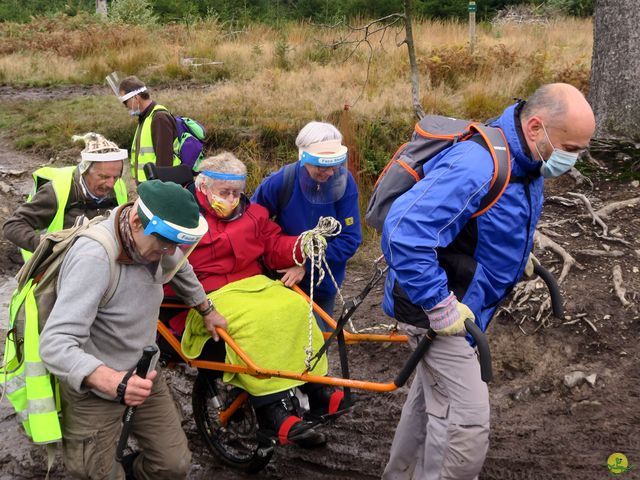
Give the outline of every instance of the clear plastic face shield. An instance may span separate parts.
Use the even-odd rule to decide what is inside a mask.
[[[340,140],[333,140],[313,144],[300,150],[299,155],[301,167],[299,171],[299,182],[303,194],[308,201],[314,204],[330,204],[339,201],[345,193],[348,179],[348,171],[347,167],[348,153],[347,147],[341,145]]]
[[[163,251],[167,252],[167,255],[163,255],[161,261],[164,271],[165,283],[171,279],[184,264],[189,256],[195,248],[200,240],[208,230],[208,225],[206,219],[200,214],[198,225],[194,228],[187,228],[164,220],[152,213],[144,203],[140,197],[136,203],[144,215],[149,221],[143,232],[146,235],[153,235]],[[169,254],[176,246],[175,253]]]
[[[147,90],[146,85],[140,88],[124,94],[125,95],[120,95],[120,84],[123,79],[117,72],[113,72],[105,78],[108,84],[112,90],[114,94],[119,100],[121,103],[125,103],[129,99],[133,97],[138,94]]]

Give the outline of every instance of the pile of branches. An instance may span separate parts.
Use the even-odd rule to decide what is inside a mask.
[[[512,5],[500,10],[492,20],[492,24],[497,25],[514,24],[545,24],[550,22],[550,16],[548,10],[543,4],[539,5],[527,4],[522,4],[518,5]]]

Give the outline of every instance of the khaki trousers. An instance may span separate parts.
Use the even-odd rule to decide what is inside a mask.
[[[471,480],[477,478],[488,452],[490,412],[487,385],[480,379],[480,370],[476,355],[464,337],[437,336],[434,340],[427,354],[419,363],[395,433],[388,462],[382,476],[383,480]],[[412,349],[416,347],[426,330],[404,324]]]
[[[116,402],[105,400],[90,392],[79,394],[61,382],[63,453],[67,474],[75,478],[88,479],[109,479],[122,426],[122,417],[126,407]],[[140,480],[155,479],[185,479],[190,469],[191,454],[188,448],[186,436],[181,426],[181,419],[163,375],[159,370],[151,394],[143,404],[137,407],[132,423],[131,434],[136,440],[141,451],[133,466],[136,478]],[[118,465],[117,480],[124,480],[125,476],[122,467]]]

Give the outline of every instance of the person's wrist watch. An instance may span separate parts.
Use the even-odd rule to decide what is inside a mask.
[[[207,316],[208,315],[215,310],[215,307],[211,299],[207,298],[207,305],[208,306],[203,309],[196,307],[196,311],[203,317]]]

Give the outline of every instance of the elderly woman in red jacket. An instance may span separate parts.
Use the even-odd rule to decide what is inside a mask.
[[[202,161],[195,185],[195,196],[210,228],[188,259],[206,292],[210,292],[218,312],[228,320],[230,335],[261,364],[258,355],[263,354],[266,362],[274,353],[279,356],[272,368],[290,369],[291,364],[283,366],[277,362],[296,360],[304,362],[304,343],[309,339],[309,327],[313,330],[315,351],[321,343],[322,335],[315,322],[308,322],[308,306],[301,296],[282,285],[292,286],[304,277],[305,269],[295,264],[294,253],[299,264],[304,261],[304,255],[298,249],[294,252],[297,237],[284,235],[278,225],[270,219],[267,209],[251,202],[244,194],[246,182],[246,166],[230,153],[226,152]],[[282,443],[292,442],[306,447],[314,447],[326,443],[325,437],[296,416],[292,400],[291,389],[297,386],[309,397],[310,410],[316,414],[333,413],[341,408],[343,392],[330,387],[279,378],[261,379],[241,375],[245,380],[234,384],[248,391],[261,429],[279,438]],[[216,339],[214,325],[202,325],[202,317],[191,312],[182,342],[185,352],[193,345],[194,331],[208,332]],[[210,356],[216,344],[201,338],[193,355]],[[282,283],[269,279],[263,275],[265,266],[282,274]],[[326,362],[321,370],[314,370],[314,374],[326,374]],[[250,346],[255,342],[261,343],[251,353]],[[232,361],[234,352],[228,349],[226,354]],[[182,326],[174,323],[171,327],[179,331]],[[248,345],[242,344],[243,333]],[[236,303],[230,300],[235,295]]]

